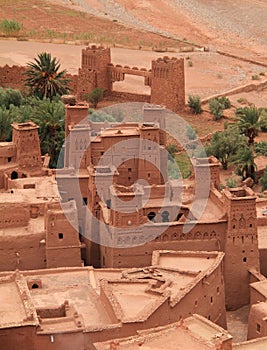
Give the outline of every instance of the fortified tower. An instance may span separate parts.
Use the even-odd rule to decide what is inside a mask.
[[[249,304],[249,269],[254,268],[259,271],[259,261],[256,212],[256,197],[253,191],[247,187],[238,188],[224,189],[223,193],[225,198],[225,204],[228,216],[228,225],[226,235],[224,268],[226,299],[226,309],[236,309],[242,306]]]
[[[151,103],[164,105],[166,108],[176,112],[184,108],[185,104],[185,88],[184,65],[184,59],[182,58],[178,59],[174,57],[172,59],[166,56],[152,61],[152,67],[151,90]]]
[[[19,167],[23,169],[25,174],[32,173],[36,174],[41,171],[42,165],[41,155],[40,144],[38,133],[38,126],[34,123],[30,121],[24,123],[13,123],[12,125],[13,129],[12,140],[16,148],[16,161]]]
[[[82,50],[82,56],[81,69],[79,69],[78,84],[78,94],[81,98],[84,92],[90,92],[94,88],[102,88],[105,90],[110,91],[112,88],[112,84],[108,74],[107,67],[111,62],[110,48],[105,48],[101,46],[98,47],[93,45]]]

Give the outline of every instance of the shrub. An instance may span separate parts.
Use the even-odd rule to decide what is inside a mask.
[[[196,132],[191,126],[187,125],[186,128],[186,135],[189,140],[195,140],[197,137]]]
[[[262,191],[265,191],[267,188],[267,167],[266,167],[263,175],[260,179],[259,182],[262,187]]]
[[[104,89],[100,88],[95,88],[89,93],[85,93],[84,95],[84,99],[85,97],[86,101],[91,103],[93,108],[96,108],[98,103],[103,100],[104,94]]]
[[[258,75],[256,74],[254,75],[252,75],[251,79],[254,80],[259,80],[260,79]]]
[[[201,101],[200,96],[196,95],[189,95],[188,101],[188,105],[193,113],[196,114],[200,114],[202,111],[201,105]]]
[[[214,119],[217,120],[221,119],[223,116],[223,108],[222,104],[217,100],[219,99],[214,98],[209,101],[209,107],[211,114],[215,115],[214,116]]]
[[[0,22],[0,29],[5,35],[10,36],[14,36],[18,35],[19,31],[22,30],[23,27],[22,24],[19,23],[13,20],[9,20],[5,19]]]
[[[263,142],[255,143],[254,146],[254,150],[257,155],[262,155],[267,156],[267,142],[265,141],[261,141]]]
[[[216,97],[210,100],[209,102],[209,106],[210,112],[214,115],[215,119],[216,120],[221,119],[223,116],[223,110],[231,107],[231,103],[228,97],[223,96],[221,97]]]

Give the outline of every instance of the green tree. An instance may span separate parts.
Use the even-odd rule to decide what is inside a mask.
[[[9,110],[4,107],[6,106],[0,106],[0,142],[9,141],[11,140],[12,129],[11,124],[13,121],[11,114]]]
[[[238,131],[231,128],[227,128],[227,129],[221,132],[216,132],[213,136],[210,143],[206,148],[207,155],[214,155],[221,162],[223,169],[227,169],[229,164],[232,160],[234,156],[238,151],[238,149],[246,144],[245,137],[239,134]]]
[[[266,167],[263,175],[260,179],[259,182],[262,187],[262,191],[265,191],[267,188],[267,165]]]
[[[91,103],[93,108],[96,108],[99,102],[103,100],[104,94],[104,89],[100,88],[95,88],[89,93],[85,93],[84,96],[85,100]]]
[[[70,89],[68,85],[70,80],[66,78],[66,70],[60,71],[60,64],[56,57],[52,58],[50,53],[42,52],[44,53],[39,54],[37,58],[34,58],[34,62],[29,62],[27,65],[27,69],[25,73],[26,79],[25,78],[26,86],[30,87],[30,88],[34,95],[38,96],[40,98],[50,98],[50,99],[58,94],[60,95],[67,94]]]
[[[238,175],[242,176],[243,181],[244,180],[249,177],[251,177],[254,181],[255,179],[255,172],[257,168],[256,164],[255,163],[255,157],[251,148],[246,145],[240,148],[239,149],[233,160],[233,164],[237,164],[237,171]]]
[[[248,139],[248,144],[253,147],[255,138],[258,134],[262,126],[266,125],[266,120],[263,116],[262,110],[255,107],[255,106],[253,107],[246,107],[238,108],[236,111],[236,121],[237,121],[236,125],[240,131],[240,133],[244,134]]]
[[[34,114],[30,119],[39,126],[39,130],[41,149],[42,154],[48,153],[51,158],[50,163],[50,167],[55,168],[57,165],[58,157],[63,144],[65,136],[64,119],[65,111],[63,102],[56,100],[44,99],[32,109]]]
[[[188,105],[193,113],[196,114],[200,114],[202,111],[201,105],[201,101],[200,96],[196,95],[189,95],[188,101]]]

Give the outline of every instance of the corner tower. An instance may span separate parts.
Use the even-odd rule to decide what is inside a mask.
[[[151,103],[164,105],[166,108],[176,112],[184,108],[185,104],[185,86],[184,63],[184,59],[182,58],[177,59],[176,57],[170,58],[166,56],[152,61],[151,93]]]

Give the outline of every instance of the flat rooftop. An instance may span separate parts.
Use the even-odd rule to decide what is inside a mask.
[[[15,274],[5,277],[0,277],[0,301],[1,299],[0,308],[0,328],[6,328],[22,326],[27,325],[38,325],[38,320],[34,308],[29,299],[30,299],[25,282],[21,277],[17,279]]]
[[[114,341],[117,350],[136,350],[140,349],[147,350],[155,350],[166,349],[166,347],[170,350],[182,350],[186,349],[203,350],[216,349],[218,339],[225,341],[231,341],[231,337],[227,331],[203,319],[204,318],[197,315],[193,315],[182,322],[169,325],[165,327],[161,327],[139,332],[139,336],[123,339],[119,339]],[[112,340],[101,343],[95,343],[94,345],[97,350],[107,350],[111,349]],[[200,332],[204,331],[204,335]]]

